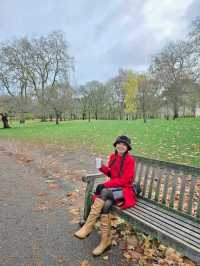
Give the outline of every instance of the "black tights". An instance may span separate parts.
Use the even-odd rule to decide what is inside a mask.
[[[101,191],[100,197],[101,199],[105,201],[105,202],[104,206],[102,210],[102,214],[107,214],[109,213],[111,209],[113,204],[114,204],[114,200],[113,193],[112,191],[105,188]]]

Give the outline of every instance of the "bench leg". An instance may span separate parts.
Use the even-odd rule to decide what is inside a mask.
[[[84,221],[86,221],[88,216],[89,215],[92,203],[91,197],[93,188],[94,186],[94,181],[91,181],[87,183],[86,191],[85,196],[84,211]]]

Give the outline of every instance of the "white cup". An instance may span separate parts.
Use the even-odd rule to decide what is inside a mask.
[[[102,158],[98,158],[100,157],[96,158],[96,169],[99,170],[97,169],[101,168],[102,162]]]

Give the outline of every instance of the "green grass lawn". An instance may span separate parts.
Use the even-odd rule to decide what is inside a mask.
[[[196,166],[200,166],[200,119],[192,119],[187,119],[168,120],[151,119],[145,125],[142,120],[130,121],[93,121],[89,123],[88,121],[73,121],[63,122],[57,125],[53,122],[42,123],[38,122],[28,122],[23,125],[16,123],[11,124],[12,129],[0,129],[0,138],[12,138],[41,143],[52,143],[66,145],[70,150],[83,147],[97,154],[109,154],[112,150],[112,144],[117,136],[123,134],[127,135],[131,138],[133,145],[133,154],[142,155],[148,157]]]

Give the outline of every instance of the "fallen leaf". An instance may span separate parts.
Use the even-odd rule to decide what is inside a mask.
[[[134,235],[132,235],[128,237],[127,241],[128,247],[133,247],[134,248],[138,246],[138,240],[136,236]]]
[[[64,203],[68,203],[68,199],[66,198],[62,198],[61,202]]]
[[[55,180],[51,179],[47,179],[49,180],[45,180],[45,183],[55,183]]]
[[[48,183],[48,188],[51,189],[59,189],[60,187],[58,184],[54,183],[50,183],[49,185]]]
[[[112,241],[112,245],[114,246],[118,245],[116,240],[114,238]]]
[[[140,260],[141,256],[141,254],[139,252],[133,251],[131,252],[131,256],[134,261],[134,262],[138,262]]]
[[[44,211],[48,209],[48,207],[43,204],[38,206],[37,206],[32,210],[35,211]]]
[[[81,266],[91,266],[90,262],[86,260],[85,260],[81,262]]]
[[[37,196],[46,196],[48,194],[45,192],[41,192],[37,193]]]
[[[184,262],[183,265],[180,266],[195,266],[195,263],[194,263],[190,260],[186,258],[185,260],[184,258]]]
[[[165,259],[161,259],[157,262],[160,263],[157,265],[164,266],[169,266],[169,264]]]
[[[126,252],[122,255],[127,259],[129,260],[133,257],[129,254],[131,253]]]
[[[158,248],[158,249],[162,251],[166,251],[167,247],[161,244],[160,244]]]
[[[183,262],[183,257],[182,259],[183,255],[182,254],[177,252],[177,251],[170,247],[166,249],[165,255],[167,260],[173,261],[181,263]]]
[[[77,192],[75,191],[71,191],[67,193],[67,197],[73,198],[77,197]]]

